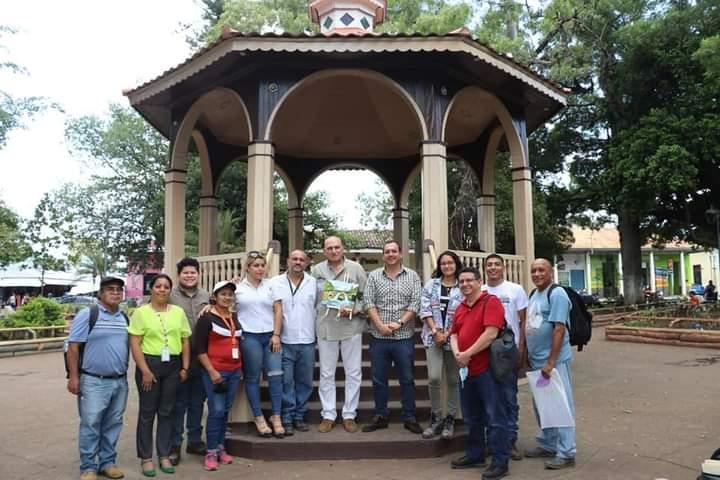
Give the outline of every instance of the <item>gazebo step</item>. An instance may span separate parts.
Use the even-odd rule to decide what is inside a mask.
[[[254,427],[248,428],[244,425],[233,424],[230,432],[226,438],[227,451],[232,455],[250,459],[275,460],[389,459],[436,457],[463,450],[465,443],[466,434],[463,426],[458,425],[454,439],[446,440],[439,438],[427,440],[404,429],[401,423],[391,423],[389,428],[370,433],[359,432],[352,434],[345,432],[341,425],[337,425],[331,432],[322,434],[317,431],[317,425],[312,425],[309,432],[296,432],[295,435],[279,439],[271,438],[267,439],[257,436]]]
[[[415,378],[415,396],[416,400],[425,400],[429,399],[428,381],[426,378],[419,379]],[[361,383],[360,390],[360,400],[373,400],[373,389],[372,380],[368,379],[364,379]],[[397,379],[389,379],[389,394],[391,399],[400,399],[401,391],[401,387]],[[339,401],[344,401],[345,389],[345,380],[336,380],[336,399]],[[319,400],[318,385],[319,381],[315,381],[311,400]],[[261,400],[265,401],[269,401],[269,392],[267,388],[261,388]]]
[[[357,414],[357,421],[360,423],[370,423],[374,414],[374,400],[360,400],[358,407]],[[430,400],[416,400],[416,418],[421,424],[430,420]],[[318,400],[313,400],[308,403],[308,417],[307,419],[310,424],[318,424],[321,420],[321,414],[322,406]],[[401,422],[401,402],[391,397],[388,403],[388,407],[390,411],[389,418],[391,422]],[[263,412],[267,418],[271,414],[269,402],[266,401],[262,403]],[[338,401],[336,407],[339,417],[341,415],[343,403]]]
[[[422,378],[427,378],[427,362],[424,358],[423,360],[415,360],[414,365],[414,376],[417,381]],[[370,361],[363,361],[361,365],[362,371],[362,379],[371,379],[371,366]],[[344,380],[345,374],[342,361],[339,361],[336,370],[335,377],[336,381]],[[320,371],[319,365],[317,362],[314,368],[313,379],[319,379]],[[394,368],[390,370],[389,375],[390,379],[397,379],[397,374]]]

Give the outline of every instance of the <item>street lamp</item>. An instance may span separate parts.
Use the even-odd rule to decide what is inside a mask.
[[[710,208],[705,211],[706,218],[709,224],[715,223],[716,227],[717,248],[717,260],[716,267],[718,271],[718,276],[716,281],[720,281],[720,210],[711,205]]]

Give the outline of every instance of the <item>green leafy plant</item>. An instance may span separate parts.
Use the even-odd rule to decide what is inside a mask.
[[[10,316],[6,322],[6,326],[10,328],[19,327],[48,326],[64,324],[64,312],[62,307],[55,302],[44,297],[36,297],[23,306],[18,309],[17,312]]]

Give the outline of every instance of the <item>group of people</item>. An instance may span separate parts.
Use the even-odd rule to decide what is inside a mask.
[[[309,269],[309,258],[301,249],[289,253],[286,272],[268,280],[264,255],[260,252],[247,253],[243,277],[219,282],[208,293],[198,286],[199,263],[190,257],[177,263],[177,286],[167,274],[159,274],[150,282],[150,302],[136,309],[129,321],[118,307],[123,297],[123,280],[112,277],[102,278],[94,320],[91,307],[78,313],[70,329],[68,354],[68,390],[78,396],[81,480],[93,480],[99,473],[111,479],[124,477],[116,462],[116,448],[128,394],[126,375],[130,353],[136,363],[135,380],[140,399],[135,444],[143,476],[156,476],[155,453],[161,471],[172,474],[180,461],[183,436],[187,436],[186,453],[204,455],[204,468],[211,471],[233,461],[224,446],[229,414],[242,380],[259,436],[280,438],[309,430],[306,406],[312,394],[316,347],[319,360],[320,433],[328,433],[340,423],[349,434],[360,430],[356,419],[360,396],[363,333],[368,330],[374,409],[372,421],[361,428],[366,433],[389,427],[389,372],[394,366],[400,385],[403,428],[424,438],[452,438],[459,405],[469,432],[464,456],[451,462],[452,469],[483,466],[489,451],[493,460],[482,476],[489,480],[507,475],[509,459],[521,459],[516,444],[518,429],[517,374],[500,384],[490,374],[489,346],[504,328],[512,329],[523,361],[547,378],[559,374],[573,410],[568,332],[570,302],[563,289],[548,290],[553,281],[550,262],[541,258],[532,263],[532,279],[537,289],[529,300],[521,286],[505,280],[504,260],[496,253],[485,260],[486,285],[482,285],[480,271],[463,267],[457,255],[449,250],[439,256],[433,277],[423,286],[417,273],[403,265],[400,243],[391,239],[383,245],[383,266],[367,275],[361,265],[346,258],[342,239],[328,236],[322,248],[326,259]],[[546,468],[559,469],[575,464],[575,429],[570,427],[540,430],[537,447],[524,453],[528,457],[549,457]],[[421,338],[426,351],[432,414],[429,424],[424,430],[416,419],[414,370],[416,317],[423,322]],[[344,402],[338,419],[335,374],[340,356],[344,371]],[[350,302],[335,304],[322,295],[338,285],[352,294]],[[261,407],[260,380],[263,373],[268,383],[270,415],[266,420]],[[206,399],[208,412],[203,443],[201,422]]]

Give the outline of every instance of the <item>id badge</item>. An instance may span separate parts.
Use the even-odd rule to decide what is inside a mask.
[[[239,348],[237,347],[232,347],[232,359],[236,360],[239,359]]]
[[[168,346],[164,346],[162,349],[161,354],[161,362],[169,362],[170,360],[170,351]]]

